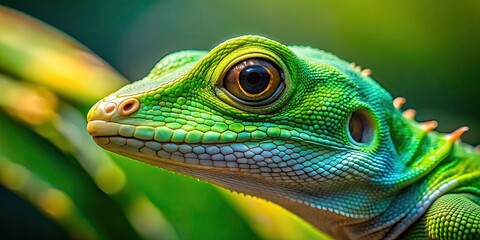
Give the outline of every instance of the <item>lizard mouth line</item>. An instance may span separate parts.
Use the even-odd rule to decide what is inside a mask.
[[[202,168],[215,168],[246,169],[261,172],[260,168],[262,164],[256,165],[257,162],[263,161],[273,153],[265,153],[261,156],[262,152],[272,150],[270,149],[261,149],[262,144],[258,142],[230,143],[202,143],[174,142],[170,141],[160,142],[153,138],[146,139],[142,134],[143,139],[139,138],[135,130],[131,131],[130,127],[135,128],[134,126],[108,122],[99,120],[89,121],[87,129],[96,143],[106,149],[131,157],[144,161],[147,159],[150,164],[159,165],[164,164],[183,165],[187,164]],[[251,160],[255,157],[256,161]],[[274,153],[279,151],[275,149]]]
[[[171,165],[187,165],[202,168],[213,168],[224,169],[228,171],[247,171],[251,173],[260,174],[275,180],[288,181],[294,181],[299,179],[301,175],[311,175],[312,179],[323,178],[313,170],[319,167],[316,162],[320,155],[327,154],[330,150],[324,147],[312,147],[307,143],[290,139],[277,139],[253,140],[245,142],[213,143],[161,142],[154,139],[150,140],[143,140],[136,137],[135,130],[127,132],[121,129],[126,125],[101,121],[90,121],[88,125],[88,130],[97,144],[108,150],[155,165],[169,169]],[[303,162],[314,162],[314,166],[303,171]],[[297,155],[299,160],[291,160]]]
[[[89,133],[92,137],[116,137],[131,138],[131,141],[152,141],[164,144],[170,143],[196,145],[197,144],[210,145],[214,144],[216,145],[242,143],[255,142],[262,142],[268,139],[275,141],[290,141],[299,143],[302,142],[322,148],[327,148],[339,150],[347,150],[349,149],[317,137],[301,134],[294,130],[290,131],[285,131],[286,135],[282,135],[276,136],[269,136],[267,131],[260,137],[256,136],[251,133],[244,132],[236,133],[229,131],[222,133],[209,131],[205,132],[195,130],[186,132],[183,128],[172,129],[168,127],[168,123],[164,126],[159,126],[155,127],[149,126],[140,126],[116,123],[99,120],[93,120],[88,122],[87,129]],[[240,135],[247,133],[249,137],[245,138]]]

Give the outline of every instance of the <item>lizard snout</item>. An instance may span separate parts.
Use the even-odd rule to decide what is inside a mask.
[[[111,121],[112,117],[117,115],[123,117],[127,117],[132,114],[136,112],[139,108],[140,104],[138,100],[134,98],[129,97],[125,98],[114,98],[113,100],[105,99],[98,102],[92,107],[88,113],[87,118],[88,121],[99,120],[107,121]]]

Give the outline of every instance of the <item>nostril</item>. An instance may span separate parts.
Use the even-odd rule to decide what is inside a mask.
[[[133,107],[133,103],[129,103],[125,104],[123,109],[124,111],[128,111],[132,109]]]
[[[109,103],[104,106],[104,111],[106,114],[110,114],[114,112],[116,108],[116,104],[112,103]]]
[[[140,104],[138,100],[136,99],[131,98],[124,101],[120,104],[119,112],[121,116],[127,116],[137,111],[139,107]]]

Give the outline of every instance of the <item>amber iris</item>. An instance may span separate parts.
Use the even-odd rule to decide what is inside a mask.
[[[227,91],[235,97],[248,103],[248,102],[252,103],[262,101],[271,98],[272,102],[280,93],[283,88],[284,74],[277,65],[265,59],[255,58],[247,59],[239,62],[229,69],[226,75],[225,75],[223,84]]]

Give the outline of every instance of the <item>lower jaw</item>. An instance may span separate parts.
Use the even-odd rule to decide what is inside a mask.
[[[225,168],[228,166],[214,166],[217,165],[221,165],[211,160],[199,160],[198,155],[196,158],[192,155],[196,153],[185,151],[191,149],[190,145],[179,143],[160,143],[153,141],[145,141],[132,138],[128,138],[117,136],[94,136],[93,139],[98,145],[105,149],[118,154],[138,160],[145,163],[163,168],[169,169],[169,166],[180,166],[200,169]],[[184,150],[182,152],[178,150]]]
[[[183,161],[175,160],[171,158],[163,158],[156,155],[150,155],[143,153],[138,150],[134,152],[115,144],[108,139],[111,137],[93,137],[94,141],[99,145],[105,149],[126,157],[131,158],[150,165],[161,168],[165,170],[191,177],[215,184],[235,191],[246,192],[244,189],[236,189],[236,185],[242,185],[236,181],[244,181],[249,178],[257,179],[261,176],[256,176],[245,171],[239,174],[239,169],[231,169],[227,167],[220,167],[190,163]],[[198,162],[202,161],[197,159]]]

